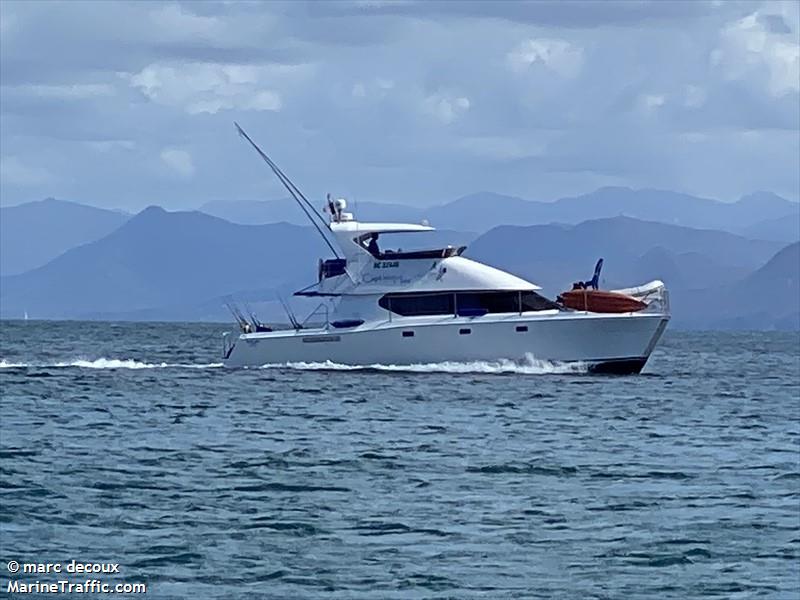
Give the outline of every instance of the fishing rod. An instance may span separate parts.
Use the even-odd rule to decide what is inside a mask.
[[[246,333],[251,329],[250,323],[247,320],[242,314],[238,307],[230,301],[226,301],[225,305],[231,313],[242,331]]]
[[[234,123],[239,135],[247,140],[250,144],[268,165],[279,180],[298,204],[331,250],[337,258],[341,257],[334,246],[317,221],[318,220],[330,231],[329,225],[317,211],[310,202],[287,176],[282,171],[261,149],[235,121]]]
[[[324,219],[296,185],[292,182],[270,157],[265,154],[260,148],[238,124],[236,121],[234,123],[237,129],[238,133],[248,141],[270,167],[279,179],[290,192],[294,196],[300,197],[295,199],[299,201],[302,200],[305,204],[322,224],[323,226],[328,227],[328,223]]]
[[[257,332],[260,328],[265,330],[267,327],[264,323],[260,322],[256,315],[250,306],[246,301],[244,305],[250,317],[252,323]]]
[[[301,329],[302,327],[299,322],[298,322],[294,313],[291,309],[288,304],[283,298],[280,293],[276,293],[278,299],[285,311],[289,319],[290,323],[295,330]]]

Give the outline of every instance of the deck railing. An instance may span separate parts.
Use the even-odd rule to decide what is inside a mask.
[[[323,313],[324,315],[324,320],[323,325],[327,328],[329,324],[329,315],[328,308],[327,304],[323,302],[314,309],[306,318],[301,324],[302,327],[305,327],[308,322],[316,315]]]

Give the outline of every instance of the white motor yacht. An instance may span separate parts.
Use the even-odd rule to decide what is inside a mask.
[[[367,365],[380,364],[403,365],[427,363],[538,359],[548,361],[584,364],[588,370],[617,373],[638,373],[645,364],[669,321],[668,293],[660,281],[616,292],[637,300],[638,311],[607,313],[573,309],[543,297],[534,283],[463,256],[465,246],[408,251],[381,250],[381,241],[390,234],[433,231],[427,224],[382,223],[358,222],[343,200],[327,201],[325,220],[291,182],[239,127],[239,133],[251,143],[295,198],[328,243],[336,258],[320,260],[318,282],[295,294],[321,298],[323,310],[318,312],[321,324],[304,328],[292,317],[293,328],[272,331],[239,316],[240,334],[224,333],[223,354],[225,366],[240,367],[303,362]]]

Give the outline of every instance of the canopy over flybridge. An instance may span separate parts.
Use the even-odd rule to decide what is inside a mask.
[[[334,222],[330,224],[331,231],[338,233],[340,232],[347,233],[352,232],[357,234],[374,233],[392,233],[421,232],[434,231],[436,228],[427,225],[398,223],[369,223],[354,221],[350,221]]]
[[[398,291],[411,292],[466,291],[532,291],[540,289],[537,285],[518,277],[461,256],[465,246],[408,251],[381,249],[378,244],[379,234],[425,232],[436,231],[427,224],[368,222],[358,222],[352,213],[346,212],[347,202],[344,198],[333,199],[329,193],[324,211],[330,217],[326,220],[286,175],[237,124],[237,130],[269,166],[306,215],[336,258],[319,262],[319,281],[296,294],[303,295],[367,295]]]

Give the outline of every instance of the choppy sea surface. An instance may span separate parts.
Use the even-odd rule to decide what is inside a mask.
[[[220,367],[221,325],[27,322],[0,324],[0,586],[7,591],[6,562],[61,562],[73,560],[120,563],[120,575],[102,576],[105,581],[147,582],[147,598],[798,598],[800,587],[800,341],[796,333],[667,333],[641,376],[597,376],[547,363],[477,363],[343,369],[331,364],[293,365],[234,371]],[[16,575],[18,581],[53,581],[45,575]]]

